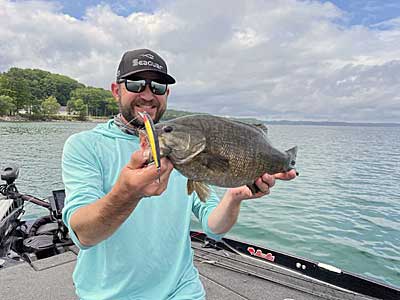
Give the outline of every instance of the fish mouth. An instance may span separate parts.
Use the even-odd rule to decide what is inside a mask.
[[[172,152],[172,149],[167,147],[160,146],[160,156],[163,157],[169,157]]]
[[[167,157],[171,154],[173,149],[170,147],[166,145],[165,140],[162,136],[158,136],[160,151],[160,156],[163,157]]]

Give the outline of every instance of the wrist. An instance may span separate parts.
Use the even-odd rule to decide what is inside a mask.
[[[244,199],[242,193],[242,192],[235,188],[232,188],[228,189],[225,195],[226,199],[226,201],[231,202],[229,203],[235,204],[240,206],[241,203]]]
[[[230,202],[231,201],[232,203],[236,203],[240,205],[241,202],[242,204],[242,201],[248,198],[248,196],[244,194],[243,190],[240,186],[239,188],[231,188],[227,190],[227,196]]]

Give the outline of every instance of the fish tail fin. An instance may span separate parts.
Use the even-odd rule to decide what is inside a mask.
[[[201,182],[190,180],[188,180],[187,183],[187,191],[188,195],[190,195],[195,191],[202,202],[205,202],[208,197],[209,199],[210,193],[210,187],[206,184]]]
[[[298,148],[296,145],[295,147],[294,147],[290,149],[285,151],[288,155],[289,159],[287,160],[289,161],[288,170],[290,170],[295,168],[296,160]]]

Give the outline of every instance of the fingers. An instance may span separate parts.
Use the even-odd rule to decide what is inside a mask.
[[[169,176],[173,168],[173,166],[171,162],[166,158],[162,158],[160,162],[161,166],[159,170],[156,168],[155,164],[148,165],[143,168],[143,173],[142,175],[144,176],[143,180],[147,182],[151,182],[152,183],[156,181],[160,181],[161,182],[163,178],[169,178]]]
[[[169,176],[173,168],[173,164],[171,163],[169,159],[165,158],[162,158],[160,161],[161,166],[159,174],[156,175],[160,175],[160,180],[161,182],[163,178],[169,178]],[[154,167],[155,169],[155,166]]]
[[[269,174],[266,173],[264,174],[259,178],[261,178],[263,183],[267,184],[269,187],[273,187],[275,184],[275,177]]]
[[[140,175],[141,182],[148,184],[152,182],[165,172],[169,173],[172,171],[173,167],[172,163],[168,159],[164,158],[161,159],[161,166],[160,171],[156,168],[154,164],[147,165],[150,154],[148,149],[139,149],[132,154],[130,160],[127,165],[130,170],[136,174]]]
[[[136,151],[131,155],[131,158],[128,164],[128,167],[131,169],[139,169],[143,167],[147,162],[149,158],[149,151],[146,149],[140,149]]]
[[[290,180],[296,178],[296,170],[292,170],[285,173],[279,173],[272,175],[266,173],[256,179],[255,183],[260,191],[254,194],[253,194],[248,186],[240,187],[236,189],[231,189],[231,192],[234,197],[241,200],[259,198],[269,194],[271,188],[275,185],[276,179],[283,180]],[[246,191],[242,190],[244,187]]]
[[[166,188],[168,184],[170,174],[173,169],[172,163],[166,158],[161,158],[161,165],[159,170],[154,164],[148,165],[149,150],[140,149],[132,154],[129,162],[121,171],[118,181],[118,186],[123,192],[140,199],[142,197],[147,196],[160,195]]]
[[[270,190],[270,188],[274,186],[275,184],[275,177],[266,173],[265,173],[254,182],[263,194],[269,194]]]
[[[296,172],[294,169],[284,173],[279,173],[272,175],[270,175],[266,173],[264,174],[260,177],[255,182],[257,186],[261,191],[262,192],[270,194],[269,193],[269,189],[273,187],[275,185],[275,181],[276,179],[283,180],[290,180],[295,178],[296,176]]]
[[[141,149],[150,149],[149,141],[148,140],[147,135],[143,134],[145,133],[139,132],[139,136],[140,144],[139,144]]]
[[[297,170],[293,169],[289,171],[284,173],[277,173],[273,175],[275,179],[284,180],[290,180],[296,178],[296,171]]]
[[[273,187],[275,185],[275,181],[276,179],[283,180],[290,180],[295,178],[296,176],[296,171],[293,169],[288,172],[273,174],[275,175],[270,175],[266,173],[259,177],[255,182],[257,186],[260,190],[261,192],[269,194],[269,189]]]
[[[173,168],[173,167],[172,163],[167,159],[165,158],[161,160],[161,169],[159,173],[154,166],[145,167],[148,168],[154,168],[156,171],[155,176],[149,180],[153,180],[145,187],[145,196],[160,195],[167,187],[168,183],[171,172]]]

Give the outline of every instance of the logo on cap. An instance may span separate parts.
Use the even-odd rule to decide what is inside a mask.
[[[162,70],[163,68],[164,67],[155,62],[151,61],[143,60],[133,59],[132,62],[132,66],[134,67],[143,66],[147,66],[155,68],[159,70]]]
[[[152,54],[148,53],[149,54],[141,54],[140,56],[146,57],[150,59],[154,60],[154,56]]]

